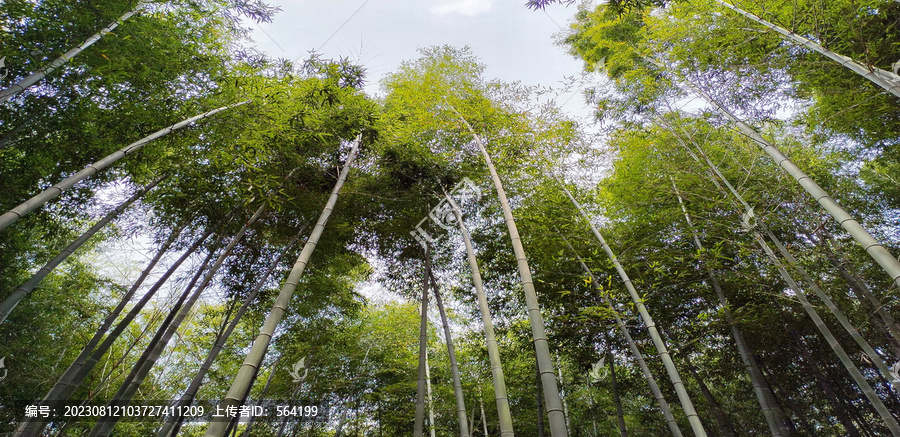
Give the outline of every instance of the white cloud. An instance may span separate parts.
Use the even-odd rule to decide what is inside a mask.
[[[461,15],[471,17],[490,11],[493,6],[494,0],[438,0],[438,4],[429,9],[430,12],[437,15]]]

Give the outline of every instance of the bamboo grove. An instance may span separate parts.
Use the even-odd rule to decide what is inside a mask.
[[[9,0],[0,4],[0,427],[0,435],[243,436],[483,435],[520,436],[900,436],[900,260],[900,45],[900,2],[884,0],[785,3],[767,0],[617,1],[576,6],[570,1],[529,1],[528,8],[571,7],[575,15],[559,47],[584,61],[584,95],[597,111],[594,124],[576,122],[536,88],[489,79],[471,49],[434,45],[385,76],[378,96],[365,94],[366,66],[312,54],[303,63],[271,58],[247,47],[246,21],[269,22],[279,11],[260,0],[138,1]],[[72,406],[164,405],[245,408],[277,405],[317,406],[317,418],[167,414],[147,419],[42,417],[40,412]]]

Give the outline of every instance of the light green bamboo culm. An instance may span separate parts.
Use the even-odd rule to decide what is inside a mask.
[[[490,156],[482,139],[456,109],[450,106],[472,135],[483,156],[496,189],[512,244],[526,303],[536,356],[537,368],[540,378],[551,433],[551,437],[567,437],[568,433],[558,385],[540,308],[527,259],[509,202],[498,174]]]
[[[15,291],[0,304],[0,325],[4,322],[16,306],[27,296],[57,267],[93,236],[120,215],[123,211],[149,191],[154,188],[168,176],[163,175],[139,190],[127,200],[115,208],[85,232],[33,275],[30,279],[14,290]]]
[[[0,91],[0,103],[6,102],[18,93],[32,86],[83,51],[98,41],[104,36],[115,29],[117,26],[128,19],[144,7],[145,2],[138,2],[134,8],[120,16],[117,20],[93,35],[86,40],[79,46],[68,51],[54,60],[49,64],[6,88]]]
[[[695,436],[700,437],[706,437],[706,432],[695,409],[683,382],[664,342],[653,320],[627,274],[612,250],[580,204],[566,187],[562,181],[557,178],[557,182],[586,222],[603,248],[612,263],[638,309],[639,314],[647,328],[652,340],[665,367],[687,417]]]
[[[466,250],[483,324],[487,349],[489,358],[496,403],[497,404],[500,433],[501,437],[513,437],[514,433],[504,375],[501,363],[499,349],[494,330],[491,315],[474,249],[468,229],[463,221],[463,217],[458,205],[452,197],[445,192],[445,196],[452,209],[459,226]],[[482,410],[482,419],[484,415]]]
[[[323,232],[326,224],[336,204],[341,189],[345,182],[359,151],[362,135],[360,134],[353,142],[347,158],[328,200],[314,228],[276,299],[274,304],[248,354],[220,406],[224,408],[240,405],[249,392],[254,376],[261,365],[275,330],[286,312],[298,283]],[[205,434],[206,437],[224,437],[229,428],[230,422],[229,417],[213,418]]]
[[[108,167],[125,156],[132,154],[150,142],[189,125],[197,121],[229,109],[249,103],[250,100],[219,108],[185,120],[160,130],[137,141],[111,154],[51,187],[0,216],[0,230],[4,229],[27,214],[40,207],[52,199],[58,196],[79,182],[91,176]]]

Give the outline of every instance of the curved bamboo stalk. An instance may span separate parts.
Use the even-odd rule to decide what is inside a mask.
[[[663,362],[693,431],[697,437],[703,437],[707,435],[683,382],[664,342],[652,318],[644,305],[643,301],[635,289],[630,279],[616,256],[599,231],[589,219],[583,208],[561,181],[557,178],[558,183],[583,218],[589,225],[592,231],[602,246],[624,284],[637,308],[640,315],[650,334],[652,340]]]
[[[146,4],[139,1],[135,8],[122,15],[114,22],[90,37],[79,46],[68,51],[50,63],[12,85],[0,91],[0,103],[6,102],[20,92],[32,86],[61,66],[92,45],[140,10]]]
[[[501,181],[482,139],[456,109],[450,106],[471,133],[484,158],[497,192],[513,247],[519,272],[520,280],[524,292],[536,355],[536,359],[552,437],[563,437],[568,436],[564,413],[548,343],[540,308],[533,283],[530,269],[510,205]]]
[[[222,107],[190,118],[160,130],[137,141],[111,154],[51,187],[0,216],[0,230],[4,229],[24,216],[48,202],[81,181],[108,167],[120,159],[135,152],[152,141],[200,120],[229,109],[249,103],[249,100],[232,105]]]
[[[460,437],[469,437],[469,428],[464,397],[460,377],[452,336],[447,317],[437,283],[433,274],[430,257],[425,258],[428,265],[429,279],[436,303],[441,319],[450,363],[458,416]]]
[[[452,209],[460,228],[466,250],[483,324],[485,335],[485,339],[489,357],[496,402],[497,406],[500,432],[501,437],[513,437],[514,433],[504,375],[500,357],[499,349],[494,330],[490,310],[484,289],[479,267],[469,232],[464,222],[458,204],[445,191],[444,193]]]
[[[358,153],[361,140],[361,133],[354,141],[343,168],[328,200],[313,230],[279,294],[260,332],[225,397],[220,405],[224,408],[231,406],[238,406],[247,395],[252,384],[253,378],[261,364],[275,330],[285,313],[301,276],[324,230],[325,225],[333,210],[337,201],[339,193],[346,180],[352,165]],[[228,417],[214,418],[206,432],[206,437],[224,437],[230,422]]]
[[[100,220],[47,263],[27,281],[18,288],[0,304],[0,325],[4,322],[16,306],[39,285],[41,281],[94,235],[122,213],[126,209],[169,176],[163,175],[139,190],[132,196],[108,213]]]
[[[730,3],[722,0],[713,0],[717,3],[756,23],[773,31],[783,36],[786,40],[814,51],[833,60],[842,66],[867,79],[900,98],[900,76],[888,71],[872,66],[866,66],[857,62],[851,58],[834,52],[823,47],[823,46],[793,32],[771,23],[752,13],[745,11]]]

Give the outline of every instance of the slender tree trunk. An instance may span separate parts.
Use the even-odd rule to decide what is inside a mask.
[[[451,373],[453,381],[459,424],[460,437],[470,437],[463,391],[450,328],[447,317],[436,281],[431,267],[428,267],[429,277],[436,304],[441,318],[448,351],[448,355],[451,367]],[[431,265],[430,255],[426,260],[427,264]]]
[[[631,336],[623,320],[619,317],[618,313],[603,290],[598,289],[598,293],[605,304],[612,314],[616,323],[620,330],[635,358],[638,363],[644,377],[647,381],[652,393],[658,404],[673,437],[682,437],[682,434],[666,401],[654,377],[637,345]],[[599,282],[593,273],[587,266],[565,237],[560,234],[569,248],[574,254],[577,260],[585,272],[591,279],[591,283],[597,285]]]
[[[483,398],[481,395],[481,392],[479,392],[479,403],[482,421],[484,436],[488,436],[488,431],[486,415],[485,414]],[[501,436],[503,435],[501,432]],[[480,386],[479,389],[480,391]]]
[[[473,136],[485,160],[497,192],[516,257],[519,274],[525,297],[540,376],[547,408],[547,413],[552,437],[567,437],[568,433],[557,383],[539,304],[533,284],[531,273],[511,208],[501,181],[481,137],[477,135],[465,119],[456,112]]]
[[[830,346],[838,356],[844,366],[883,420],[888,428],[895,437],[900,436],[900,427],[880,398],[876,394],[855,365],[827,327],[796,282],[785,269],[775,254],[757,231],[753,231],[754,236],[757,242],[792,290]]]
[[[185,260],[194,254],[202,245],[205,240],[212,234],[213,230],[209,229],[186,250],[179,259],[175,261],[163,275],[144,295],[96,348],[91,346],[99,342],[102,335],[95,335],[76,360],[59,379],[44,398],[41,405],[50,405],[68,400],[70,395],[79,387],[112,345],[140,312]],[[46,426],[46,422],[25,420],[15,432],[14,437],[25,437],[39,435]],[[116,318],[108,317],[104,324],[111,324]],[[124,300],[119,306],[123,309],[128,300]],[[138,288],[132,287],[131,294]]]
[[[607,351],[607,363],[610,374],[614,401],[616,406],[617,420],[621,437],[626,437],[628,436],[624,415],[623,408],[618,388],[615,370],[615,366],[613,362],[613,356],[611,352]]]
[[[276,328],[286,311],[298,282],[324,230],[325,225],[335,206],[340,190],[345,182],[359,149],[361,138],[361,133],[354,142],[328,201],[314,228],[275,302],[258,336],[254,342],[232,385],[221,404],[224,408],[231,405],[238,406],[249,391],[253,377],[260,365]],[[213,420],[206,432],[207,437],[223,437],[229,424],[228,418],[219,418]]]
[[[413,437],[423,437],[424,433],[425,399],[426,394],[428,377],[427,372],[427,327],[428,323],[427,312],[428,293],[430,281],[428,269],[428,264],[424,262],[425,268],[423,291],[421,302],[421,314],[419,343],[417,397],[415,412]],[[424,244],[425,257],[429,257],[428,246]]]
[[[693,431],[697,437],[706,437],[706,432],[702,424],[665,344],[654,322],[624,269],[612,250],[598,230],[590,220],[582,207],[561,181],[556,180],[588,224],[595,236],[601,244],[608,257],[613,264],[637,308],[640,315],[663,362]]]
[[[708,268],[712,287],[724,312],[743,363],[748,374],[759,404],[770,431],[774,437],[786,437],[790,435],[790,430],[786,425],[784,415],[774,398],[771,389],[760,371],[755,359],[731,310],[717,277],[712,269]],[[702,251],[703,247],[686,207],[679,190],[672,179],[672,185],[682,210],[696,247]]]
[[[900,287],[900,262],[895,258],[839,204],[823,189],[776,147],[770,143],[755,130],[735,116],[726,108],[706,93],[690,82],[685,83],[697,94],[711,104],[726,118],[736,125],[739,131],[751,139],[766,152],[769,156],[801,185],[854,239],[884,270],[895,283]]]
[[[714,0],[719,4],[760,25],[782,35],[787,41],[807,48],[829,58],[857,74],[867,79],[900,98],[900,76],[877,67],[864,65],[846,56],[834,52],[802,36],[767,21],[756,15],[743,10],[723,0]]]
[[[146,186],[140,189],[131,197],[115,208],[80,236],[44,266],[0,304],[0,325],[4,322],[12,311],[24,297],[30,294],[42,280],[94,235],[122,213],[126,209],[165,179],[167,175],[158,178]]]
[[[201,386],[206,375],[211,368],[213,363],[224,347],[226,342],[233,332],[246,312],[274,271],[281,262],[284,256],[297,241],[306,228],[305,224],[294,238],[290,241],[271,264],[266,272],[262,275],[228,324],[227,328],[219,335],[201,367],[182,396],[175,405],[185,407],[191,405],[197,392]],[[177,435],[184,421],[184,416],[169,416],[156,437],[165,437]]]
[[[557,354],[557,369],[560,387],[561,387],[560,393],[566,425],[567,429],[571,429],[569,417],[568,406],[566,401],[565,384],[562,371],[562,365],[559,357]]]
[[[160,130],[133,143],[118,151],[111,154],[51,187],[9,211],[0,216],[0,230],[4,229],[19,219],[48,202],[81,181],[93,175],[111,165],[120,159],[135,152],[152,141],[191,124],[196,121],[209,117],[225,110],[249,103],[249,100],[240,103],[219,108],[188,119]]]
[[[0,90],[0,103],[6,102],[16,94],[32,86],[49,74],[101,39],[103,36],[112,31],[120,24],[128,19],[144,6],[144,2],[139,2],[134,8],[121,16],[114,22],[90,37],[79,46],[68,51],[50,63],[5,89]]]
[[[446,197],[458,222],[466,249],[482,320],[490,363],[493,384],[498,413],[500,437],[513,437],[514,433],[505,381],[500,356],[499,349],[494,330],[490,310],[484,289],[479,267],[469,232],[463,220],[462,214],[454,199],[445,192]]]

